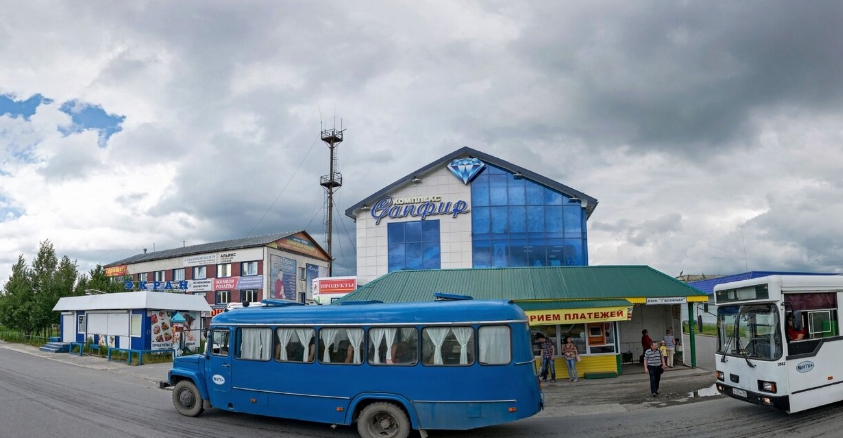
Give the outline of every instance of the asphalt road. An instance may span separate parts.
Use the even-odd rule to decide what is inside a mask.
[[[165,377],[169,364],[131,366],[94,357],[71,357],[65,354],[47,355],[28,347],[0,343],[0,438],[60,437],[75,438],[106,437],[282,437],[320,437],[349,438],[358,436],[354,427],[332,428],[328,425],[237,414],[211,409],[196,418],[183,417],[173,409],[170,391],[158,389],[157,380]],[[647,395],[645,376],[628,375],[623,378],[563,384],[545,388],[548,398],[556,409],[515,423],[469,431],[431,431],[430,438],[543,437],[573,436],[588,437],[662,436],[667,437],[802,437],[839,436],[843,426],[843,411],[840,403],[791,415],[713,394],[706,390],[712,383],[709,372],[667,372],[660,397],[655,400]]]

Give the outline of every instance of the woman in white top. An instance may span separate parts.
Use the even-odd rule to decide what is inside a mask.
[[[673,367],[674,360],[674,356],[676,344],[676,340],[672,334],[672,329],[668,328],[664,337],[664,343],[667,350],[667,361],[666,365],[669,369]]]

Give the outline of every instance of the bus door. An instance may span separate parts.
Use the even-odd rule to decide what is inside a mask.
[[[208,362],[208,369],[207,382],[212,400],[216,394],[223,393],[229,393],[231,390],[231,365],[230,330],[226,328],[224,329],[213,329],[211,332],[211,339],[210,352]]]

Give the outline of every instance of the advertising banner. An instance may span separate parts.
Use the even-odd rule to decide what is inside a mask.
[[[296,295],[295,283],[296,275],[296,262],[295,260],[275,255],[270,255],[270,294],[272,298],[296,301]]]
[[[277,248],[280,249],[296,252],[320,259],[327,260],[325,256],[311,241],[301,234],[297,234],[295,235],[280,239],[275,242]]]
[[[214,279],[204,279],[200,280],[188,280],[188,287],[187,291],[196,292],[209,292],[214,290]]]
[[[120,265],[120,266],[105,268],[105,274],[107,277],[122,276],[128,275],[128,265]]]
[[[196,266],[209,265],[216,264],[216,254],[202,254],[183,258],[183,266]]]
[[[237,285],[237,289],[242,290],[259,289],[263,289],[263,276],[254,276],[240,277]]]
[[[173,342],[182,349],[193,351],[199,349],[201,333],[198,312],[180,312],[181,315],[185,322],[181,324],[180,330],[175,330],[173,334]]]
[[[160,310],[158,311],[149,311],[148,314],[151,324],[151,350],[168,350],[173,348],[173,331],[169,311]]]
[[[309,299],[313,299],[313,281],[319,277],[319,266],[311,264],[306,264],[306,283],[307,287],[306,296]]]

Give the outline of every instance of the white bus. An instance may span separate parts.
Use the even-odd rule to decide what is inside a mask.
[[[754,279],[722,284],[715,287],[715,301],[717,305],[718,346],[716,354],[716,385],[719,392],[734,398],[756,404],[773,407],[792,413],[843,400],[843,339],[839,331],[840,304],[843,299],[843,276],[820,276],[775,275]],[[789,328],[788,321],[791,317],[794,323]]]

